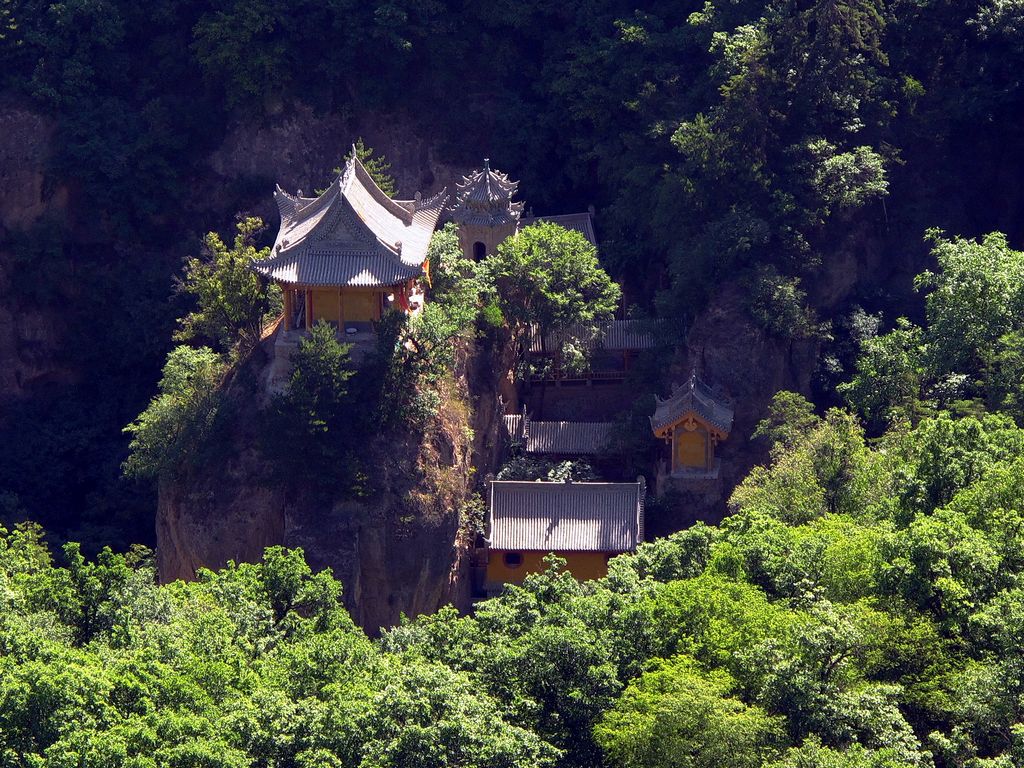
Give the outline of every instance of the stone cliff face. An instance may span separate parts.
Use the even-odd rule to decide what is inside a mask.
[[[273,458],[252,447],[258,443],[261,416],[257,404],[263,400],[262,383],[228,390],[240,413],[219,457],[161,484],[157,520],[157,563],[161,580],[192,579],[199,567],[216,568],[230,561],[258,561],[267,545],[301,546],[313,568],[330,567],[344,585],[345,601],[355,620],[370,632],[397,622],[400,616],[434,611],[448,602],[465,608],[469,598],[467,571],[468,535],[462,524],[462,510],[472,491],[472,431],[465,387],[454,382],[444,395],[440,410],[423,431],[396,431],[368,437],[365,453],[373,472],[371,493],[346,492],[327,499],[307,488],[286,489],[273,481]],[[249,363],[257,372],[245,379],[265,383],[272,340]]]
[[[74,375],[57,361],[62,329],[59,316],[26,300],[17,288],[19,280],[11,240],[16,234],[30,229],[46,216],[63,217],[67,207],[67,193],[65,187],[50,184],[47,175],[54,125],[49,119],[16,104],[0,103],[0,188],[4,191],[0,195],[0,401],[26,395],[38,384],[71,379]]]
[[[699,520],[717,522],[726,514],[729,494],[754,466],[767,460],[767,446],[749,438],[777,391],[790,390],[812,398],[812,383],[821,351],[820,339],[786,339],[770,334],[754,323],[747,309],[745,286],[739,282],[722,284],[713,301],[696,319],[673,366],[671,377],[680,383],[695,369],[706,380],[734,399],[735,421],[730,438],[715,452],[721,461],[720,480],[677,488],[679,494],[660,520],[652,520],[649,526],[652,535],[663,535]],[[812,284],[808,285],[809,299],[821,317],[831,317],[860,290],[908,278],[917,267],[908,263],[884,262],[884,250],[875,230],[863,225],[838,242]]]

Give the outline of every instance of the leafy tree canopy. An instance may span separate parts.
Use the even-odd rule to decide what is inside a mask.
[[[186,262],[185,273],[180,286],[182,291],[194,297],[197,307],[182,318],[174,338],[184,341],[200,338],[214,342],[226,350],[248,351],[258,342],[270,313],[280,309],[280,292],[276,287],[270,288],[252,269],[252,263],[270,256],[270,248],[256,249],[253,241],[264,226],[260,218],[250,217],[238,222],[233,246],[229,249],[215,232],[206,234],[203,258],[191,258]]]
[[[549,222],[540,222],[524,229],[501,244],[480,266],[480,277],[486,290],[493,292],[497,306],[522,348],[528,347],[531,330],[534,326],[543,337],[550,333],[562,334],[561,352],[574,343],[587,342],[596,336],[602,322],[610,320],[617,307],[622,292],[599,265],[596,249],[580,233]]]

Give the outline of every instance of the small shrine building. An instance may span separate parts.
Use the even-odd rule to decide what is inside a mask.
[[[635,550],[644,539],[644,501],[646,488],[642,476],[636,483],[592,483],[521,481],[491,481],[490,489],[485,578],[485,590],[489,595],[499,590],[504,583],[521,583],[528,574],[545,571],[544,557],[551,552],[567,560],[567,569],[579,580],[601,578],[607,574],[607,564],[612,556]]]
[[[485,159],[483,168],[464,176],[458,185],[447,217],[458,225],[460,244],[465,255],[477,261],[487,258],[504,240],[514,235],[522,228],[540,221],[556,223],[568,229],[578,231],[593,245],[597,245],[593,224],[593,210],[587,212],[536,217],[531,214],[524,216],[525,203],[512,200],[517,191],[519,182],[510,180],[506,174],[491,168],[489,159]]]
[[[457,186],[449,216],[458,226],[460,244],[465,255],[478,261],[493,253],[499,244],[517,232],[525,203],[511,200],[518,188],[518,182],[510,180],[504,173],[491,169],[489,159],[485,159],[483,168],[470,173]]]
[[[734,412],[722,396],[717,394],[693,373],[686,384],[674,388],[672,395],[664,400],[657,398],[655,414],[650,418],[653,433],[671,445],[671,476],[718,477],[719,460],[714,456],[717,444],[728,438],[733,422]]]
[[[428,244],[447,200],[445,189],[431,198],[406,201],[392,200],[381,190],[353,151],[341,175],[317,198],[289,194],[278,187],[275,196],[282,220],[271,257],[253,264],[254,270],[280,285],[284,293],[283,331],[308,328],[321,319],[351,333],[368,330],[390,306],[406,312],[416,312],[424,301],[417,281],[424,273]]]

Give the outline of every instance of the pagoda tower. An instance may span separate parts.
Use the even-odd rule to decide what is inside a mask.
[[[450,217],[458,226],[460,243],[466,256],[478,261],[491,254],[498,245],[516,232],[524,206],[524,202],[513,202],[512,198],[517,190],[518,182],[510,180],[506,174],[491,169],[489,159],[485,159],[483,168],[464,177],[462,182],[457,185],[455,199],[450,212]]]

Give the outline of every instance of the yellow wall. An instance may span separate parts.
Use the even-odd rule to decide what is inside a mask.
[[[314,323],[322,319],[336,324],[339,322],[338,305],[338,293],[337,289],[316,289],[312,290],[313,308],[312,318]]]
[[[706,444],[707,434],[701,430],[693,431],[687,431],[679,429],[674,433],[675,451],[675,457],[674,466],[681,467],[707,467],[707,448]]]
[[[548,552],[524,551],[519,553],[523,558],[522,564],[514,569],[504,565],[503,556],[505,552],[501,550],[489,550],[486,577],[487,584],[512,583],[520,584],[528,574],[542,572],[547,569],[542,559],[547,556]],[[607,575],[607,560],[610,554],[601,552],[555,552],[559,556],[567,560],[567,568],[577,580],[597,579]]]
[[[380,300],[378,291],[343,290],[342,297],[344,321],[349,322],[366,322],[380,319],[379,314]]]

